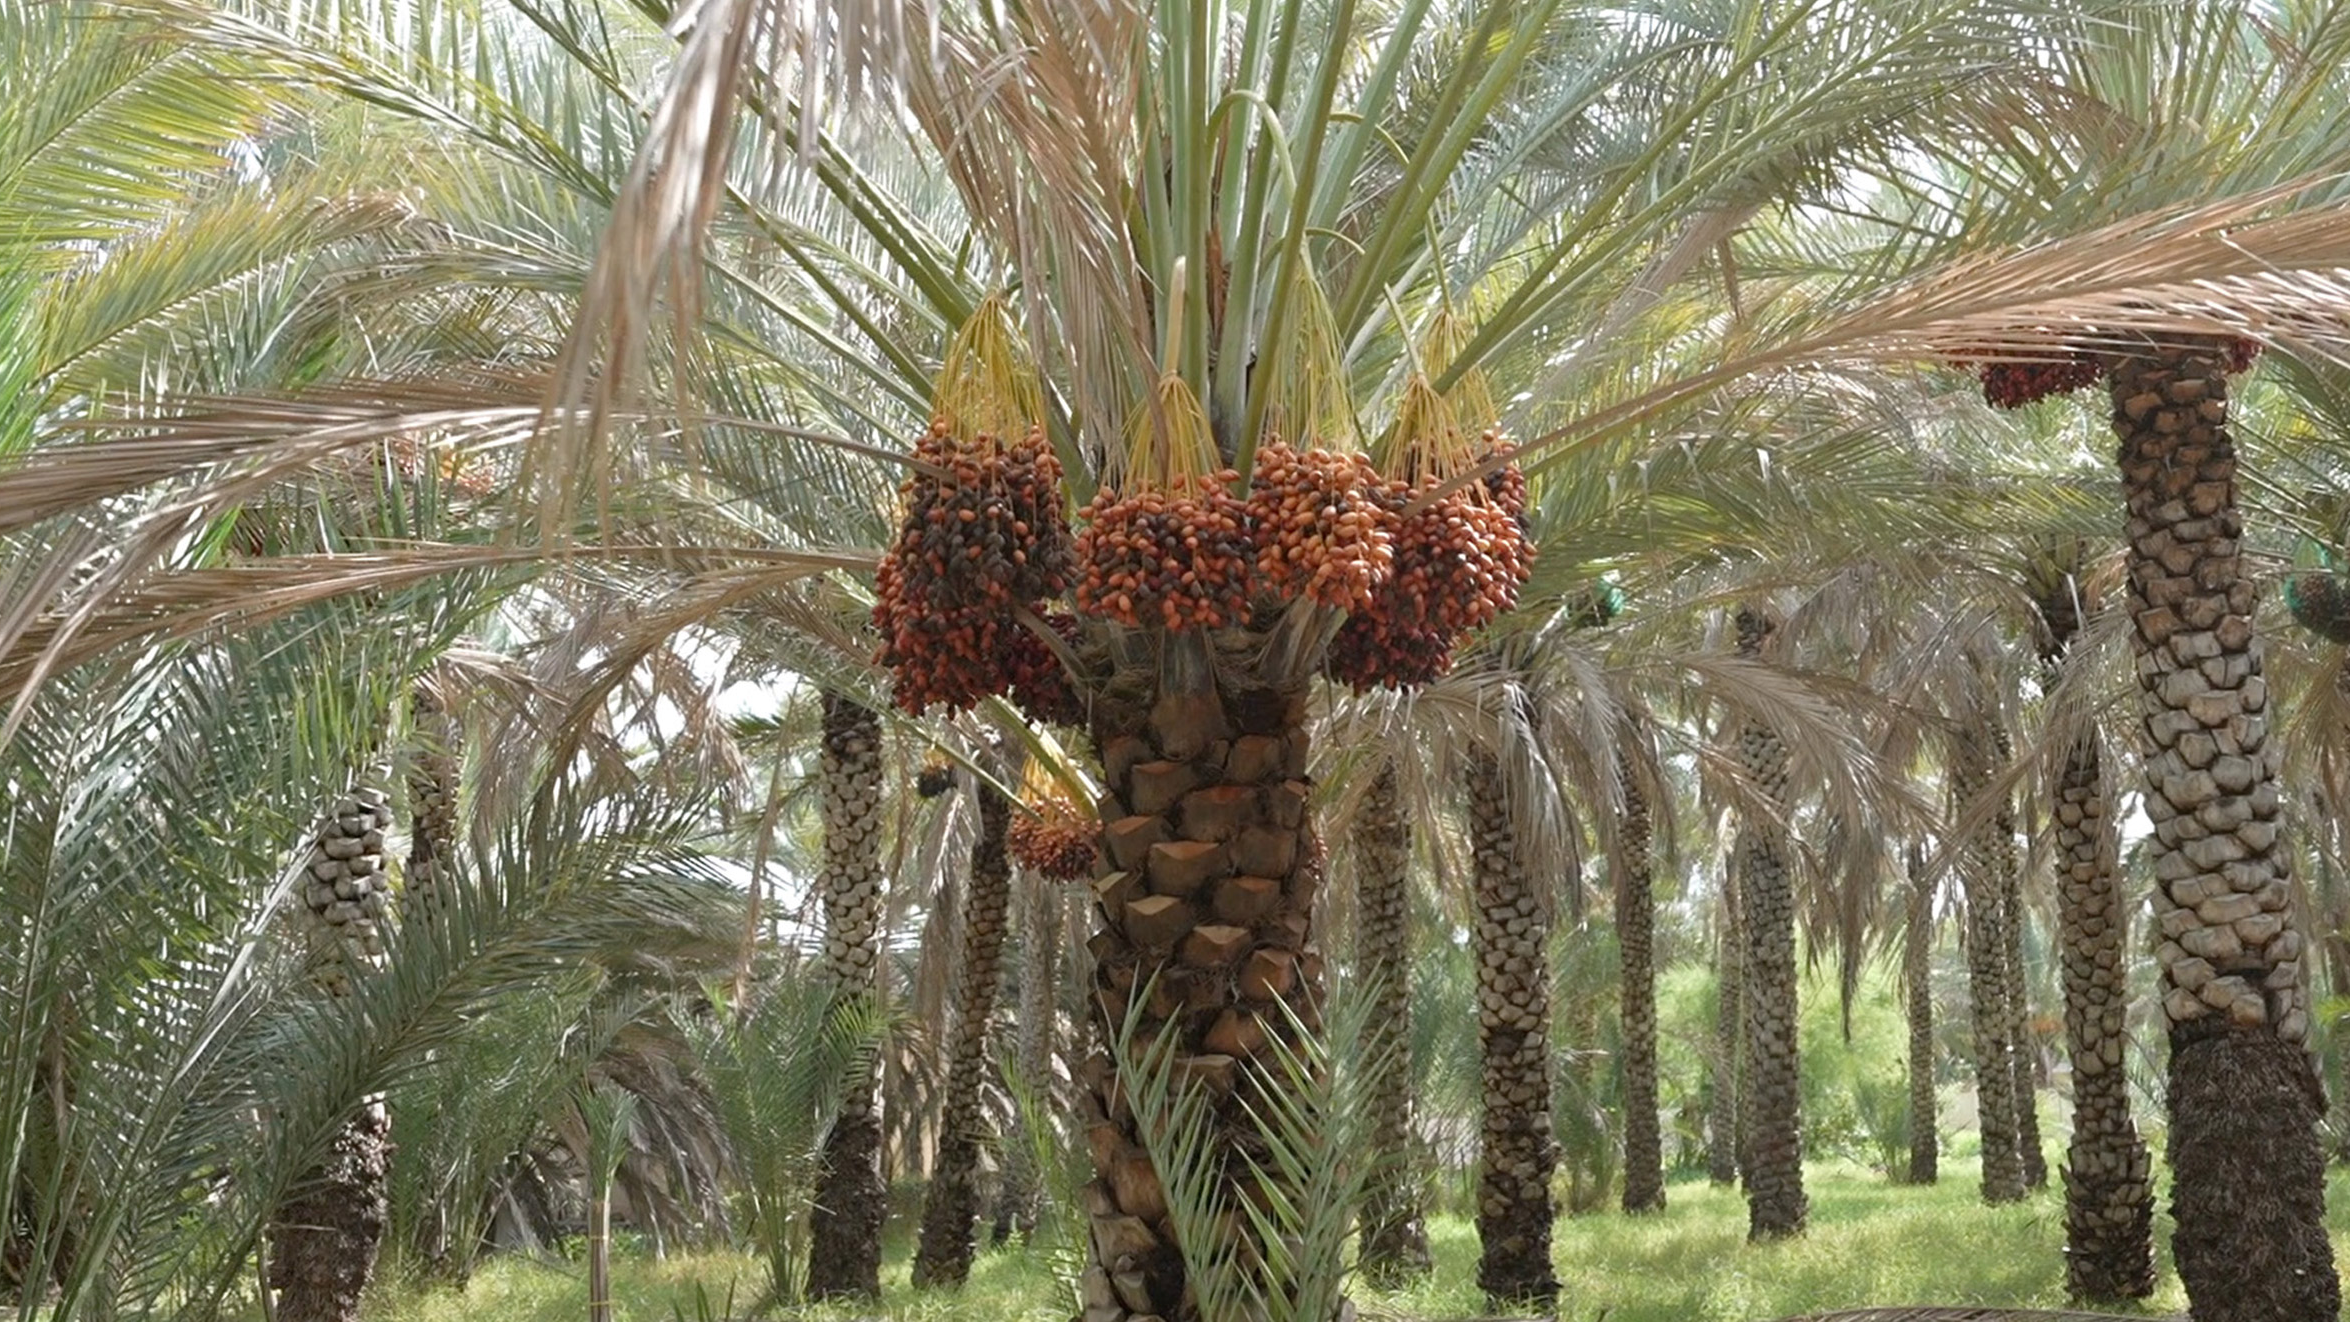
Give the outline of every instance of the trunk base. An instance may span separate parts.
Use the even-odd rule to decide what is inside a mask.
[[[811,1300],[878,1297],[882,1231],[887,1214],[887,1191],[880,1172],[881,1127],[878,1117],[870,1110],[841,1115],[824,1145],[824,1175],[818,1187],[810,1222],[810,1258],[806,1289]]]
[[[1367,1280],[1383,1288],[1394,1289],[1430,1273],[1433,1263],[1423,1221],[1417,1207],[1403,1207],[1384,1217],[1378,1209],[1366,1209],[1357,1266]]]
[[[981,1203],[978,1181],[979,1145],[968,1136],[950,1135],[941,1142],[928,1195],[916,1257],[911,1266],[911,1283],[918,1288],[962,1285],[968,1279],[975,1251],[974,1235]]]
[[[1521,1214],[1530,1209],[1519,1208],[1516,1215],[1479,1218],[1479,1232],[1485,1246],[1478,1268],[1478,1283],[1492,1309],[1498,1312],[1526,1309],[1545,1314],[1554,1311],[1560,1287],[1550,1261],[1551,1227],[1546,1218]]]
[[[1495,1112],[1489,1100],[1477,1227],[1482,1248],[1477,1281],[1495,1311],[1529,1307],[1545,1314],[1554,1307],[1560,1289],[1551,1260],[1554,1207],[1550,1185],[1556,1164],[1555,1141],[1549,1129],[1547,1106],[1529,1116],[1515,1111]],[[1547,1069],[1546,1042],[1504,1032],[1486,1047],[1489,1058],[1531,1062],[1528,1069]],[[1538,1130],[1508,1123],[1529,1118],[1542,1125]]]
[[[2206,1021],[2174,1029],[2169,1073],[2170,1161],[2174,1174],[2174,1254],[2195,1322],[2303,1322],[2339,1316],[2340,1296],[2324,1219],[2325,1170],[2316,1127],[2324,1102],[2307,1052],[2264,1028],[2244,1028]]]
[[[1663,1212],[1666,1207],[1666,1194],[1660,1182],[1652,1187],[1644,1185],[1636,1187],[1628,1183],[1623,1198],[1622,1210],[1629,1215],[1644,1215]]]
[[[2151,1249],[2152,1196],[2148,1152],[2125,1115],[2121,1133],[2094,1145],[2079,1144],[2063,1173],[2067,1199],[2067,1290],[2072,1299],[2085,1301],[2115,1301],[2144,1298],[2153,1292],[2154,1272]],[[2092,1161],[2103,1164],[2104,1169],[2088,1169]]]
[[[389,1114],[381,1101],[371,1101],[341,1130],[323,1164],[308,1175],[281,1207],[272,1232],[274,1247],[269,1273],[279,1322],[359,1322],[362,1297],[373,1273],[388,1219],[388,1176],[391,1151]]]

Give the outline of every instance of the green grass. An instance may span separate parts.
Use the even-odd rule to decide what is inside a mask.
[[[1828,1308],[1929,1303],[2022,1307],[2063,1307],[2061,1195],[2052,1187],[2021,1204],[1995,1209],[1980,1205],[1972,1162],[1946,1160],[1942,1183],[1929,1189],[1898,1187],[1852,1164],[1818,1163],[1807,1168],[1813,1228],[1798,1241],[1754,1247],[1744,1243],[1745,1209],[1740,1195],[1695,1181],[1674,1183],[1662,1215],[1633,1219],[1612,1212],[1560,1221],[1553,1244],[1563,1286],[1561,1322],[1756,1322]],[[908,1242],[893,1237],[879,1309],[811,1309],[793,1315],[821,1322],[878,1317],[918,1322],[979,1318],[1007,1322],[1065,1322],[1076,1310],[1046,1250],[983,1252],[971,1284],[958,1294],[916,1293],[907,1285]],[[486,1262],[467,1291],[418,1292],[387,1284],[367,1314],[372,1322],[574,1322],[585,1317],[585,1277],[581,1264],[505,1257]],[[704,1253],[659,1261],[633,1255],[615,1264],[617,1315],[628,1322],[693,1316],[696,1285],[722,1305],[731,1283],[743,1308],[758,1293],[759,1268],[752,1258]],[[1484,1312],[1473,1281],[1478,1244],[1471,1223],[1445,1216],[1430,1226],[1437,1271],[1417,1287],[1397,1295],[1357,1289],[1357,1301],[1367,1318],[1466,1318]],[[2168,1267],[2168,1218],[2157,1216],[2159,1288],[2147,1311],[2160,1315],[2184,1310],[2183,1297]],[[2336,1171],[2329,1195],[2337,1262],[2350,1262],[2350,1172]]]

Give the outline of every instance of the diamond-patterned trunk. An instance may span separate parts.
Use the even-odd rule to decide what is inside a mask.
[[[390,1117],[380,1097],[368,1099],[336,1136],[326,1159],[303,1177],[276,1212],[269,1280],[280,1322],[357,1322],[389,1217]],[[347,997],[355,990],[352,977],[382,968],[382,928],[391,900],[382,846],[393,816],[380,789],[361,788],[337,802],[321,823],[313,841],[302,886],[308,966],[314,987],[325,997]]]
[[[1987,841],[1999,875],[2002,912],[2002,977],[2007,1039],[2013,1073],[2017,1146],[2025,1189],[2045,1188],[2049,1177],[2039,1130],[2036,1105],[2038,1062],[2030,1027],[2029,984],[2023,950],[2028,926],[2011,796],[2002,793]],[[1992,725],[1993,746],[1999,763],[2005,765],[2013,754],[2004,724]]]
[[[1741,1102],[1749,1138],[1742,1173],[1749,1202],[1749,1239],[1775,1239],[1801,1233],[1808,1218],[1808,1200],[1803,1187],[1794,885],[1782,820],[1787,806],[1787,752],[1779,737],[1765,725],[1749,720],[1740,731],[1740,757],[1749,786],[1765,810],[1741,825],[1738,836],[1740,896],[1747,938],[1745,950],[1747,1078]],[[1758,655],[1771,628],[1759,612],[1742,608],[1737,620],[1741,655]]]
[[[1366,1031],[1365,1052],[1381,1065],[1370,1085],[1372,1143],[1360,1217],[1359,1268],[1371,1281],[1391,1285],[1425,1273],[1433,1266],[1425,1232],[1414,1140],[1410,1013],[1411,912],[1410,827],[1401,802],[1394,763],[1384,762],[1367,792],[1356,821],[1353,850],[1358,913],[1355,967],[1375,1000]]]
[[[987,1043],[1001,977],[1001,959],[1010,900],[1010,869],[1004,842],[1011,805],[996,788],[982,781],[977,788],[980,822],[964,898],[963,945],[939,1143],[911,1274],[913,1285],[961,1285],[969,1276],[980,1200],[979,1171],[981,1152],[992,1143],[983,1106],[983,1092],[993,1066]]]
[[[875,714],[837,693],[822,694],[823,722],[819,777],[823,859],[817,883],[825,915],[825,949],[820,971],[837,999],[864,999],[877,994],[885,893],[881,854],[883,775],[880,721]],[[878,1295],[882,1232],[887,1210],[887,1193],[880,1166],[881,1130],[875,1072],[845,1079],[838,1114],[826,1138],[810,1224],[809,1295],[816,1299]]]
[[[1735,861],[1730,861],[1723,870],[1717,956],[1717,1010],[1707,1111],[1707,1162],[1710,1183],[1729,1187],[1737,1181],[1744,1147],[1740,1107],[1740,1086],[1744,1053],[1744,949],[1746,940],[1740,910]]]
[[[1625,1134],[1625,1182],[1622,1205],[1627,1212],[1658,1211],[1665,1206],[1659,1109],[1650,810],[1647,798],[1628,758],[1618,755],[1617,770],[1624,798],[1613,869],[1616,923],[1620,952]]]
[[[2101,755],[2094,730],[2086,730],[2069,746],[2054,808],[2067,1036],[2074,1102],[2073,1130],[2064,1171],[2067,1212],[2067,1287],[2075,1298],[2086,1300],[2142,1299],[2153,1287],[2150,1156],[2133,1123],[2125,1068],[2127,992],[2128,915],[2116,873]]]
[[[2162,1004],[2169,1028],[2170,1163],[2174,1172],[2174,1254],[2196,1322],[2268,1322],[2335,1317],[2340,1292],[2324,1223],[2324,1167],[2316,1128],[2324,1100],[2308,1053],[2309,995],[2302,976],[2304,939],[2293,917],[2287,851],[2279,840],[2281,747],[2270,738],[2262,650],[2254,628],[2255,584],[2243,568],[2223,343],[2186,338],[2113,358],[2109,377],[2127,513],[2129,600],[2140,684]]]
[[[1932,1184],[1938,1182],[1938,1131],[1933,1000],[1930,975],[1935,934],[1932,881],[1923,852],[1913,844],[1907,854],[1908,885],[1903,973],[1909,1036],[1908,1051],[1910,1151],[1907,1179],[1912,1184]]]
[[[1988,1204],[2018,1201],[2025,1196],[2024,1176],[2017,1136],[2015,1073],[2008,1036],[2009,1022],[2006,988],[2007,911],[1992,826],[1986,825],[1968,838],[1962,870],[1966,910],[1966,943],[1981,1149],[1981,1197]],[[1949,773],[1955,812],[1964,813],[1986,785],[1987,753],[1976,737],[1962,734],[1955,744]]]
[[[404,872],[404,912],[428,918],[446,904],[445,889],[450,883],[451,851],[456,834],[461,734],[456,720],[429,686],[420,685],[413,693],[411,706],[416,747],[406,776],[411,815],[409,854]]]
[[[1556,1215],[1551,1186],[1557,1159],[1551,1112],[1549,972],[1549,907],[1534,886],[1519,838],[1517,814],[1509,779],[1492,751],[1480,746],[1469,754],[1467,773],[1468,831],[1473,867],[1476,914],[1474,938],[1483,1100],[1477,1223],[1482,1248],[1478,1282],[1497,1311],[1515,1306],[1550,1312],[1559,1291],[1551,1259],[1552,1224]]]
[[[1244,1218],[1231,1222],[1232,1246],[1179,1245],[1164,1186],[1149,1156],[1120,1076],[1139,1077],[1139,1062],[1111,1060],[1121,1041],[1138,1051],[1170,1034],[1174,1084],[1209,1090],[1216,1131],[1211,1141],[1233,1199],[1256,1197],[1246,1157],[1266,1155],[1248,1111],[1252,1099],[1287,1087],[1273,1045],[1319,1025],[1322,960],[1311,938],[1312,903],[1320,879],[1319,848],[1308,813],[1307,685],[1266,683],[1234,654],[1212,669],[1194,637],[1167,638],[1163,653],[1120,668],[1094,702],[1091,725],[1108,789],[1100,805],[1102,871],[1094,883],[1092,1006],[1097,1050],[1079,1070],[1079,1117],[1098,1175],[1081,1193],[1090,1222],[1091,1262],[1079,1279],[1084,1322],[1153,1317],[1190,1322],[1199,1314],[1186,1278],[1195,1252],[1262,1260]]]
[[[992,1237],[1000,1245],[1016,1233],[1027,1235],[1035,1229],[1042,1211],[1045,1188],[1034,1156],[1035,1140],[1027,1126],[1050,1125],[1054,1110],[1054,1057],[1060,1010],[1058,994],[1063,915],[1062,885],[1050,879],[1029,874],[1020,888],[1025,917],[1020,970],[1021,983],[1016,1032],[1016,1060],[1031,1103],[1017,1118],[1018,1127],[1005,1155],[1001,1190]]]

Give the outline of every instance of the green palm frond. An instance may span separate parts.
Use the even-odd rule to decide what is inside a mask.
[[[678,1028],[693,1045],[741,1172],[747,1212],[746,1232],[768,1268],[767,1299],[779,1305],[798,1301],[806,1258],[806,1213],[820,1167],[824,1135],[837,1105],[839,1088],[871,1057],[878,1035],[873,1006],[837,1001],[802,973],[785,970],[763,981],[746,1001],[722,1007],[714,1019],[679,1018]]]
[[[268,93],[212,54],[131,25],[104,23],[97,5],[12,3],[0,8],[0,94],[13,109],[0,125],[0,244],[49,265],[70,262],[94,245],[141,232],[179,209],[191,183],[219,175],[269,112]]]

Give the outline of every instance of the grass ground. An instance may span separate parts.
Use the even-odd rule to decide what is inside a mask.
[[[1635,1220],[1613,1212],[1560,1221],[1554,1243],[1562,1283],[1562,1322],[1757,1322],[1827,1308],[1935,1303],[2028,1307],[2062,1307],[2062,1196],[2052,1188],[2021,1204],[1993,1209],[1979,1204],[1972,1164],[1946,1161],[1943,1182],[1929,1189],[1897,1187],[1855,1165],[1822,1163],[1807,1168],[1813,1227],[1803,1239],[1777,1245],[1747,1246],[1743,1201],[1735,1191],[1710,1189],[1702,1180],[1673,1184],[1664,1214]],[[1064,1322],[1076,1311],[1048,1250],[984,1252],[970,1284],[958,1294],[914,1293],[906,1281],[908,1244],[895,1242],[885,1269],[885,1296],[878,1310],[807,1310],[809,1322],[880,1317],[907,1322],[983,1319],[1007,1322]],[[581,1264],[507,1258],[487,1262],[465,1293],[384,1289],[368,1315],[377,1322],[574,1322],[585,1317],[585,1276]],[[696,1287],[722,1307],[731,1287],[744,1305],[757,1293],[761,1269],[747,1256],[704,1254],[667,1259],[629,1258],[616,1265],[616,1312],[626,1322],[696,1318]],[[1473,1281],[1477,1246],[1473,1224],[1447,1216],[1430,1225],[1437,1271],[1417,1288],[1398,1294],[1356,1291],[1366,1318],[1466,1318],[1484,1311]],[[2330,1192],[2337,1262],[2350,1262],[2350,1172],[2336,1171]],[[2147,1310],[2158,1315],[2184,1309],[2167,1258],[2168,1219],[2157,1217],[2160,1291]]]

